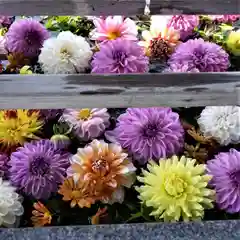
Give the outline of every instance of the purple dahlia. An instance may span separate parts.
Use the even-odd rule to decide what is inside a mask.
[[[33,141],[29,143],[25,143],[23,147],[18,148],[17,151],[12,153],[10,158],[9,165],[11,166],[9,170],[10,180],[13,185],[17,187],[28,195],[30,195],[38,199],[46,199],[50,197],[51,193],[57,192],[59,184],[63,182],[66,172],[66,170],[69,166],[69,153],[62,153],[56,150],[53,143],[49,140],[40,140],[38,141]]]
[[[216,201],[220,208],[230,213],[240,213],[240,152],[231,148],[229,152],[222,152],[215,156],[215,158],[207,162],[207,168],[208,174],[212,175],[213,177],[210,183],[216,190]]]
[[[147,72],[148,70],[149,58],[144,55],[144,51],[142,47],[137,44],[137,42],[122,39],[118,37],[118,39],[110,41],[105,42],[100,45],[100,51],[96,52],[93,57],[92,63],[92,73],[140,73]]]
[[[149,159],[153,159],[157,160],[161,158],[166,158],[178,153],[182,149],[184,141],[184,131],[179,119],[179,115],[171,110],[171,108],[163,107],[154,107],[152,108],[128,108],[126,112],[118,117],[116,128],[112,131],[107,131],[106,136],[110,141],[117,142],[124,148],[128,150],[133,156],[135,160],[137,160],[142,164],[146,163]]]
[[[190,69],[197,69],[201,72],[222,72],[226,71],[230,65],[229,56],[226,51],[222,49],[222,47],[214,43],[208,42],[201,39],[191,39],[184,43],[182,43],[177,47],[175,51],[171,56],[168,62],[171,68],[174,64],[188,65]]]
[[[6,36],[6,47],[9,52],[20,53],[27,57],[34,57],[38,56],[40,52],[40,48],[43,46],[43,42],[50,37],[50,35],[46,28],[40,23],[38,21],[31,19],[24,19],[16,21],[15,21],[10,27],[8,31],[5,36]]]
[[[2,153],[0,153],[0,178],[6,178],[8,175],[9,164],[8,166],[9,157],[6,154]]]
[[[183,41],[193,33],[194,28],[198,26],[199,24],[199,16],[197,15],[173,15],[170,19],[168,23],[168,27],[170,28],[171,27],[180,32],[180,37]]]

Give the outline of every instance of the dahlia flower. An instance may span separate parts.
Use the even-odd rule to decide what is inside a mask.
[[[201,39],[195,39],[193,40],[191,39],[186,42],[179,45],[171,56],[168,62],[170,66],[177,64],[187,64],[190,69],[197,69],[201,72],[222,72],[227,71],[228,67],[230,66],[229,57],[225,50],[222,49],[222,47],[214,43],[208,42]]]
[[[240,152],[231,148],[229,152],[222,152],[215,156],[214,159],[207,161],[207,166],[208,174],[213,175],[212,179],[210,183],[216,191],[216,201],[218,205],[221,209],[225,210],[230,213],[240,213],[240,196],[239,192],[240,186]]]
[[[119,38],[120,39],[112,40],[100,45],[100,51],[96,52],[93,57],[92,64],[92,73],[142,73],[148,71],[148,57],[145,56],[142,47],[135,42],[126,40]]]
[[[15,187],[11,186],[9,181],[5,181],[4,182],[2,178],[0,178],[0,200],[1,198],[0,205],[0,226],[11,227],[13,227],[16,222],[17,218],[18,217],[22,215],[24,211],[23,207],[21,203],[21,199],[19,195],[15,192]]]
[[[240,15],[208,15],[209,18],[214,21],[215,20],[222,23],[232,23],[238,20],[239,18],[240,20]]]
[[[125,18],[125,20],[123,16],[109,16],[105,18],[93,18],[93,22],[96,28],[90,33],[91,39],[100,41],[113,40],[118,38],[122,38],[128,40],[137,40],[137,33],[138,35],[137,27],[134,21],[129,18]]]
[[[9,159],[7,155],[3,153],[0,153],[0,178],[4,179],[5,178],[8,176],[8,171],[9,167],[8,163]]]
[[[40,130],[43,124],[39,119],[39,112],[32,112],[29,110],[18,109],[16,110],[0,110],[0,143],[1,143],[7,147],[11,147],[19,145],[23,145],[26,140],[29,139],[37,139],[37,136],[33,135],[39,130]]]
[[[228,49],[232,54],[236,56],[240,56],[240,29],[236,31],[231,31],[227,38],[226,43]]]
[[[41,49],[41,53],[39,56],[39,62],[42,66],[44,72],[50,74],[62,74],[81,73],[85,71],[89,66],[89,62],[92,56],[91,48],[89,44],[83,37],[75,35],[69,31],[60,32],[57,37],[53,37],[45,41]]]
[[[87,108],[83,109],[65,109],[62,116],[60,120],[66,122],[74,132],[77,137],[83,140],[89,140],[97,137],[101,135],[104,131],[110,124],[109,120],[110,116],[106,108],[96,108],[90,109]]]
[[[37,202],[33,204],[34,210],[32,212],[33,216],[31,218],[32,223],[34,227],[40,227],[51,224],[52,220],[52,215],[50,211],[40,202]]]
[[[165,69],[164,72],[193,72],[197,73],[200,71],[194,66],[190,65],[186,62],[182,64],[180,63],[179,63],[175,62],[177,63],[172,63],[171,66]]]
[[[199,124],[201,132],[203,132],[204,136],[211,137],[212,137],[222,145],[227,145],[231,143],[239,143],[240,141],[240,107],[236,106],[223,106],[219,107],[215,106],[208,106],[203,110],[198,120],[198,124]]]
[[[23,147],[18,148],[17,151],[12,153],[10,158],[9,165],[11,166],[9,170],[10,179],[12,183],[28,195],[31,195],[37,199],[46,199],[50,197],[51,193],[57,192],[58,188],[58,184],[63,182],[66,170],[69,166],[69,157],[68,153],[63,154],[59,152],[58,153],[54,147],[54,144],[49,140],[41,140],[37,141],[33,141],[29,143],[25,143]]]
[[[168,28],[172,27],[176,30],[180,32],[180,37],[183,41],[184,40],[191,35],[192,35],[194,28],[198,26],[199,24],[199,16],[197,15],[173,15],[168,23]]]
[[[22,19],[14,22],[10,27],[8,31],[5,36],[6,38],[6,47],[9,52],[20,53],[27,57],[34,57],[38,56],[40,52],[40,48],[42,47],[44,41],[50,37],[49,33],[42,24],[35,20],[29,19]]]
[[[150,31],[146,30],[143,31],[142,34],[143,41],[139,41],[139,45],[144,47],[145,48],[145,52],[149,57],[151,54],[151,47],[152,41],[159,39],[161,39],[165,41],[170,47],[175,48],[179,43],[180,33],[171,27],[169,29],[167,26],[169,19],[169,17],[165,16],[152,16],[151,18],[151,22]]]
[[[183,156],[179,159],[176,155],[169,159],[163,159],[159,161],[159,165],[152,161],[147,164],[148,171],[143,170],[143,177],[138,177],[138,180],[144,184],[136,189],[139,193],[139,198],[143,204],[153,209],[150,215],[154,216],[157,219],[162,219],[165,221],[178,221],[182,218],[184,221],[193,220],[197,220],[203,218],[204,214],[204,209],[213,207],[213,201],[214,191],[207,188],[208,181],[211,179],[211,176],[205,174],[205,165],[196,165],[196,160]]]
[[[171,110],[171,108],[163,107],[154,107],[152,108],[128,108],[126,112],[118,117],[116,128],[112,131],[107,131],[105,135],[107,139],[113,142],[118,142],[123,148],[128,150],[134,157],[134,159],[139,161],[144,164],[150,159],[156,159],[169,157],[178,153],[182,149],[184,141],[184,132],[179,119],[179,115]]]
[[[68,175],[73,176],[74,182],[85,182],[89,184],[87,188],[88,192],[94,192],[96,197],[103,202],[111,204],[115,202],[119,202],[122,203],[124,199],[124,192],[123,187],[131,187],[134,182],[135,178],[135,168],[132,163],[128,158],[128,154],[123,151],[120,145],[116,144],[109,144],[103,141],[104,140],[99,141],[95,139],[88,145],[83,148],[79,148],[76,154],[70,159],[71,165],[68,171]]]

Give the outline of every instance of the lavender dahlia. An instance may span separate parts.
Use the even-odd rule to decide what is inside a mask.
[[[240,213],[240,191],[239,193],[240,187],[240,152],[231,148],[229,152],[222,152],[215,156],[215,158],[207,162],[207,166],[208,174],[214,176],[210,182],[211,185],[215,188],[216,192],[216,201],[220,208],[225,210],[230,213]]]
[[[95,53],[93,57],[92,64],[92,73],[142,73],[148,71],[148,57],[145,56],[143,48],[133,41],[126,40],[119,38],[118,39],[106,42],[100,45],[100,51]]]
[[[13,185],[17,187],[28,195],[31,195],[37,199],[46,199],[50,197],[51,193],[57,192],[58,188],[58,184],[63,182],[66,170],[69,166],[69,155],[58,152],[56,150],[53,143],[49,140],[40,140],[38,141],[33,141],[29,143],[25,143],[24,147],[18,148],[16,152],[13,152],[10,158],[9,165],[11,166],[9,171],[10,175],[10,180]]]
[[[42,24],[35,20],[31,19],[24,19],[16,21],[10,26],[8,33],[7,31],[6,35],[6,47],[9,52],[20,53],[24,54],[24,56],[29,57],[36,57],[40,53],[40,49],[42,46],[44,41],[49,38],[50,34],[49,33]]]
[[[117,142],[124,148],[128,150],[134,157],[134,158],[144,165],[149,159],[157,159],[170,157],[180,151],[183,145],[184,139],[184,131],[179,120],[179,115],[171,110],[171,108],[159,107],[152,108],[128,108],[126,112],[118,117],[117,127],[112,131],[107,131],[106,136],[110,141]]]
[[[177,64],[187,64],[189,69],[196,69],[200,72],[223,72],[227,70],[230,65],[229,56],[226,51],[222,49],[222,47],[214,43],[208,42],[200,38],[200,39],[189,40],[186,42],[179,45],[171,56],[168,62],[170,66]]]

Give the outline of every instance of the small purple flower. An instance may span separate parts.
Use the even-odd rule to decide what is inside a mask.
[[[31,19],[22,19],[14,22],[10,27],[8,31],[5,36],[6,36],[6,47],[9,52],[20,53],[24,54],[24,56],[29,57],[34,57],[38,56],[40,52],[40,48],[43,46],[43,42],[50,37],[50,35],[46,28],[40,23],[38,21]]]
[[[5,179],[8,175],[9,164],[8,166],[9,157],[6,154],[2,153],[0,153],[0,177]]]
[[[106,108],[96,108],[90,109],[86,108],[84,109],[65,109],[61,118],[60,121],[66,122],[70,127],[78,138],[85,141],[93,139],[100,136],[110,124],[110,116]]]
[[[23,147],[18,148],[17,151],[12,153],[10,158],[9,165],[11,166],[9,171],[10,175],[10,180],[14,186],[18,187],[21,190],[26,194],[34,197],[37,199],[46,199],[50,197],[51,193],[55,193],[58,189],[58,185],[62,183],[66,174],[66,170],[69,166],[69,154],[67,153],[64,154],[56,150],[53,143],[49,140],[41,140],[37,141],[33,141],[29,143],[25,143]]]
[[[168,23],[168,27],[172,27],[180,33],[180,37],[183,41],[193,33],[194,28],[198,26],[199,22],[199,16],[197,15],[173,15],[169,21]]]
[[[190,69],[196,69],[200,72],[223,72],[227,71],[228,67],[230,66],[229,57],[226,51],[222,49],[222,47],[214,43],[208,42],[201,39],[191,39],[184,43],[182,43],[177,47],[175,51],[171,56],[168,62],[170,68],[174,65],[178,64],[183,65],[188,65]]]
[[[146,163],[150,159],[157,160],[161,158],[166,158],[178,153],[182,149],[184,141],[184,131],[179,119],[179,115],[171,110],[171,108],[163,107],[155,107],[151,108],[128,108],[126,112],[118,117],[117,127],[112,131],[107,131],[105,135],[108,140],[119,143],[122,147],[126,149],[133,155],[135,160],[137,160],[142,164]]]
[[[231,148],[229,152],[222,152],[215,156],[215,158],[207,162],[207,168],[208,174],[214,176],[210,182],[211,185],[215,188],[216,192],[216,201],[220,208],[230,213],[240,213],[240,152]]]
[[[118,39],[110,41],[105,42],[100,45],[100,51],[95,53],[93,57],[92,64],[92,73],[140,73],[147,72],[148,70],[149,58],[144,55],[144,51],[142,47],[137,44],[137,42],[122,39],[118,37]]]

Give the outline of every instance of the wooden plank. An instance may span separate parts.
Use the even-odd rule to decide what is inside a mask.
[[[142,107],[161,106],[184,107],[214,105],[240,105],[240,72],[233,72],[231,73],[197,73],[187,74],[183,73],[167,74],[148,74],[116,75],[92,75],[88,74],[70,75],[0,75],[0,109],[17,108],[57,108],[110,107]]]
[[[125,15],[130,15],[143,14],[145,4],[145,0],[0,0],[0,15],[26,15],[30,16],[37,15],[112,15],[120,14]],[[177,12],[181,12],[186,14],[190,14],[194,13],[199,14],[235,14],[240,13],[240,4],[239,0],[201,0],[203,1],[195,0],[151,0],[151,14],[173,14]]]

